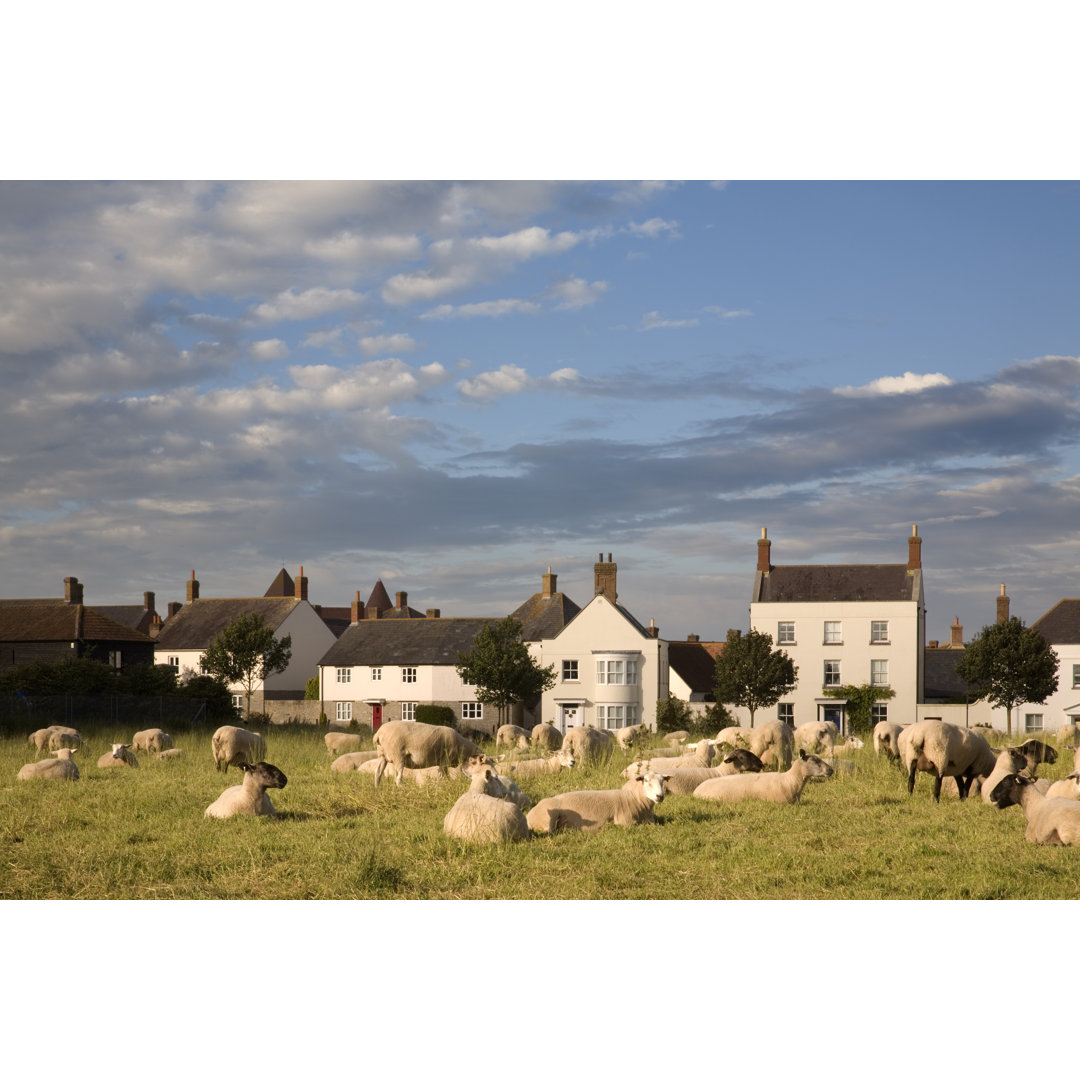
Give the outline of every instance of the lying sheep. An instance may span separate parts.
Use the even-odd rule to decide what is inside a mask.
[[[750,799],[790,804],[799,803],[803,789],[808,780],[815,777],[827,778],[833,774],[832,765],[815,755],[808,755],[800,749],[799,756],[786,771],[771,773],[747,773],[710,779],[701,784],[693,793],[694,797],[719,801],[732,802]]]
[[[498,773],[497,778],[504,786],[506,793],[504,798],[518,806],[523,813],[528,811],[532,805],[531,799],[520,789],[515,781],[509,777]],[[472,779],[475,779],[475,772]]]
[[[663,740],[664,744],[669,747],[680,745],[689,739],[689,732],[681,729],[665,734]]]
[[[177,760],[184,756],[184,751],[179,748],[170,748],[160,752],[157,756],[159,761]]]
[[[506,798],[507,790],[491,766],[483,766],[473,774],[469,790],[461,795],[444,818],[443,830],[448,835],[463,841],[496,843],[529,839],[529,829],[526,819],[520,807]]]
[[[741,772],[761,772],[761,761],[747,751],[736,750],[725,756],[719,765],[711,767],[697,767],[683,768],[667,771],[662,768],[654,770],[664,776],[666,794],[692,794],[703,782],[717,777],[734,775]],[[634,762],[622,775],[632,778],[646,771],[644,762]]]
[[[992,803],[1000,809],[1019,803],[1023,809],[1027,823],[1025,838],[1031,842],[1050,845],[1072,845],[1080,842],[1080,802],[1066,798],[1048,798],[1038,791],[1035,782],[1021,773],[1006,776],[996,787],[991,798]]]
[[[1069,774],[1066,778],[1052,782],[1043,794],[1050,799],[1055,797],[1080,800],[1080,773],[1073,772]],[[1035,786],[1038,787],[1038,781]]]
[[[344,772],[358,770],[362,764],[371,761],[378,761],[378,750],[365,750],[343,754],[332,761],[330,767],[330,772]]]
[[[916,773],[920,770],[934,775],[934,800],[940,801],[942,781],[947,776],[954,776],[960,799],[967,798],[973,780],[977,777],[988,777],[995,767],[996,757],[987,740],[977,732],[935,719],[919,721],[904,728],[898,740],[902,763],[908,778],[908,793],[913,793]]]
[[[212,737],[212,748],[216,770],[227,773],[229,765],[238,766],[246,762],[250,764],[266,758],[266,743],[263,735],[237,726],[225,725],[216,730]]]
[[[617,745],[624,750],[628,750],[648,736],[648,730],[644,724],[636,724],[617,729],[614,733]]]
[[[345,732],[331,731],[324,734],[324,740],[328,753],[333,756],[339,754],[362,751],[364,746],[364,739],[361,734]]]
[[[497,764],[500,774],[521,777],[529,777],[551,772],[556,772],[564,768],[572,768],[576,763],[572,747],[563,747],[548,757],[528,759],[513,761],[502,761]]]
[[[127,744],[113,744],[112,750],[102,755],[98,760],[97,764],[99,768],[118,767],[124,767],[139,768],[139,763]]]
[[[564,737],[563,746],[572,750],[577,761],[583,764],[606,764],[611,758],[615,743],[613,736],[607,731],[590,727],[574,727],[567,731]]]
[[[420,786],[424,786],[448,778],[450,774],[449,769],[445,766],[438,765],[420,769],[405,768],[401,770],[401,778],[398,783],[408,780]],[[376,756],[362,761],[351,766],[352,770],[376,777],[383,762],[376,752]],[[351,755],[344,755],[331,764],[331,771],[350,771],[349,767],[336,768],[337,764]]]
[[[661,771],[679,770],[685,768],[708,768],[711,764],[715,755],[715,750],[711,741],[702,739],[694,753],[681,755],[677,757],[659,757],[649,759],[648,766],[653,771]]]
[[[549,723],[541,723],[534,726],[530,735],[530,744],[539,749],[552,751],[560,749],[563,743],[563,736],[556,727]]]
[[[374,740],[380,764],[375,773],[375,785],[379,784],[388,765],[395,773],[395,783],[401,785],[404,768],[422,769],[438,765],[447,767],[459,764],[470,755],[481,755],[480,748],[453,728],[411,721],[390,721],[382,724],[375,733]]]
[[[245,773],[243,783],[226,789],[204,812],[204,817],[225,818],[241,815],[278,817],[277,813],[265,791],[270,788],[285,788],[288,778],[280,769],[262,760],[254,764],[242,760],[237,766]]]
[[[887,721],[879,721],[873,729],[873,742],[874,752],[879,756],[883,754],[891,760],[898,760],[900,756],[897,741],[902,730],[901,725]]]
[[[519,726],[511,724],[503,724],[498,727],[495,740],[495,745],[497,749],[501,747],[514,748],[527,748],[530,743],[530,732]]]
[[[21,767],[17,775],[17,780],[42,779],[65,780],[78,780],[80,776],[77,765],[72,759],[72,755],[76,752],[76,748],[62,747],[53,751],[56,757],[28,763]]]
[[[823,721],[809,721],[797,726],[793,732],[793,750],[801,749],[807,753],[819,755],[831,750],[838,736],[838,731],[834,724]]]
[[[527,826],[534,832],[551,833],[563,828],[575,828],[590,832],[599,830],[606,823],[628,826],[655,822],[653,808],[664,799],[664,777],[654,772],[646,772],[641,776],[628,780],[620,789],[579,791],[560,794],[540,800],[527,815]]]
[[[159,728],[152,728],[136,732],[130,745],[134,751],[151,752],[159,754],[174,747],[172,736]]]
[[[1027,765],[1027,758],[1017,747],[1005,747],[997,756],[994,768],[986,779],[981,784],[981,797],[983,802],[990,805],[992,792],[997,785],[1004,777],[1024,770]]]

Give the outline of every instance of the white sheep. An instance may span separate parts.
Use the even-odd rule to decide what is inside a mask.
[[[734,725],[721,729],[714,738],[713,742],[724,747],[749,749],[752,729]]]
[[[533,727],[530,736],[530,745],[543,750],[553,751],[562,748],[563,737],[559,730],[550,723],[539,723]]]
[[[280,769],[264,761],[253,763],[244,761],[237,764],[244,773],[243,784],[227,788],[204,812],[205,817],[224,818],[240,815],[277,817],[277,813],[265,791],[269,788],[285,788],[288,779]]]
[[[72,759],[72,755],[76,752],[76,748],[62,747],[53,751],[55,757],[28,763],[20,768],[16,778],[20,780],[37,779],[78,780],[80,776],[77,765]]]
[[[855,735],[850,735],[836,742],[830,747],[826,748],[821,756],[832,758],[853,753],[864,748],[865,744],[863,740]]]
[[[375,772],[375,784],[378,785],[386,768],[390,767],[395,773],[396,784],[401,785],[405,768],[423,769],[438,765],[446,767],[458,765],[467,757],[482,754],[475,743],[450,727],[411,721],[388,721],[381,725],[374,735],[375,748],[379,753],[379,765]]]
[[[628,780],[620,789],[578,791],[559,794],[540,800],[527,814],[527,824],[533,832],[551,833],[559,829],[575,828],[590,832],[599,830],[606,823],[624,826],[655,822],[653,808],[664,799],[664,777],[654,772],[646,772],[641,776]]]
[[[745,750],[733,750],[719,764],[711,767],[695,767],[666,770],[661,767],[654,770],[664,777],[666,794],[692,794],[704,781],[718,777],[734,775],[743,772],[761,772],[761,761]],[[630,779],[647,771],[645,762],[635,762],[622,773]]]
[[[908,793],[913,793],[916,773],[920,770],[934,775],[934,800],[940,801],[942,781],[946,776],[954,776],[960,799],[967,798],[974,778],[990,776],[996,763],[996,756],[985,738],[975,731],[935,719],[928,719],[906,726],[897,740],[904,769],[908,777]]]
[[[1080,802],[1069,798],[1047,798],[1036,787],[1037,782],[1022,774],[1016,773],[1005,777],[996,787],[990,800],[1000,809],[1016,804],[1022,805],[1027,823],[1025,837],[1028,841],[1050,845],[1072,845],[1080,842]]]
[[[820,755],[830,750],[835,743],[838,736],[838,731],[835,724],[823,721],[808,721],[795,727],[793,733],[793,750],[801,749],[810,754]]]
[[[548,757],[527,759],[514,761],[498,761],[499,774],[521,777],[529,777],[551,772],[556,772],[564,768],[572,768],[576,761],[572,747],[563,747]]]
[[[887,721],[879,721],[873,729],[873,744],[875,755],[884,755],[891,760],[898,760],[900,756],[897,741],[902,730],[901,725]]]
[[[800,802],[802,790],[809,779],[816,777],[827,778],[833,774],[832,765],[815,755],[808,755],[800,749],[799,755],[785,772],[745,773],[706,780],[693,793],[694,797],[719,801],[732,802],[752,799],[777,803],[793,804]]]
[[[714,744],[708,740],[702,740],[698,745],[694,753],[681,755],[677,757],[657,757],[648,759],[648,771],[675,771],[685,768],[707,768],[711,765],[715,755]]]
[[[648,736],[648,730],[644,724],[639,723],[614,730],[614,735],[618,746],[624,750],[628,750]]]
[[[530,741],[530,732],[519,726],[511,724],[503,724],[498,727],[495,740],[495,745],[497,749],[501,747],[516,748],[528,748]]]
[[[172,736],[159,728],[152,728],[136,732],[130,745],[134,751],[151,752],[159,754],[174,747]]]
[[[980,792],[983,803],[991,804],[991,792],[1005,776],[1022,771],[1027,765],[1027,758],[1017,747],[1007,747],[998,753],[994,768],[982,783]]]
[[[170,748],[160,752],[157,756],[159,761],[178,760],[184,756],[184,751],[180,748]]]
[[[82,738],[77,732],[70,730],[54,730],[49,734],[48,748],[51,752],[63,748],[78,749],[82,748],[83,744]]]
[[[663,741],[666,746],[678,746],[685,742],[689,739],[689,732],[681,729],[664,734]]]
[[[532,807],[532,801],[518,786],[516,782],[508,776],[498,773],[498,779],[503,785],[506,791],[505,798],[519,807],[522,812],[526,812]]]
[[[212,748],[216,770],[227,773],[229,765],[238,766],[245,762],[251,764],[266,758],[266,742],[263,734],[232,725],[224,725],[216,730],[212,737]]]
[[[584,764],[590,763],[605,764],[610,760],[615,744],[614,738],[609,731],[590,727],[574,727],[567,731],[564,737],[563,746],[571,749],[578,762]]]
[[[1045,792],[1046,798],[1064,798],[1076,800],[1080,800],[1080,774],[1074,772],[1069,774],[1066,778],[1052,782]]]
[[[778,769],[788,769],[794,759],[794,735],[792,727],[783,721],[776,720],[764,723],[759,727],[750,729],[749,744],[746,748],[760,758],[765,767],[774,766]]]
[[[366,750],[342,754],[330,763],[330,772],[344,772],[358,770],[361,765],[369,761],[378,761],[378,750]],[[374,766],[371,771],[374,772]]]
[[[526,819],[520,807],[506,797],[507,791],[503,781],[490,766],[485,766],[473,773],[469,790],[462,794],[444,817],[443,831],[448,835],[464,841],[497,843],[529,839],[529,829]]]
[[[329,754],[334,755],[345,753],[362,751],[364,744],[364,737],[358,733],[331,731],[324,734],[324,741]]]
[[[1070,723],[1060,726],[1056,732],[1056,740],[1065,748],[1076,748],[1080,742],[1080,723],[1072,720]]]
[[[125,767],[138,768],[139,764],[137,759],[131,751],[129,745],[122,744],[113,744],[112,749],[101,756],[97,763],[98,768],[117,767]]]
[[[77,729],[60,725],[52,725],[39,729],[30,734],[28,741],[35,747],[36,754],[40,755],[45,749],[58,749],[49,745],[52,734],[58,732],[73,735],[80,739],[81,746],[81,736]]]

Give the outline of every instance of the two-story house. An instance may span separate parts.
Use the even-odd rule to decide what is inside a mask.
[[[896,696],[874,705],[874,722],[885,719],[906,723],[915,719],[917,702],[922,701],[925,622],[920,536],[913,525],[906,564],[773,565],[767,531],[762,529],[750,609],[751,628],[771,635],[775,646],[787,652],[797,667],[798,686],[780,700],[774,716],[794,726],[813,720],[833,720],[845,730],[845,701],[827,695],[829,688],[867,684],[891,688]],[[742,724],[748,722],[743,710],[735,710]]]
[[[1058,659],[1058,690],[1043,702],[1023,703],[1014,712],[1014,730],[1027,735],[1053,734],[1063,725],[1080,722],[1080,599],[1063,599],[1031,625],[1038,631],[1052,648]]]

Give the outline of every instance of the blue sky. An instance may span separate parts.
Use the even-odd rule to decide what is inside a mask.
[[[88,602],[133,602],[151,588],[163,610],[195,568],[205,595],[261,594],[282,566],[308,574],[313,602],[342,606],[377,580],[446,615],[504,614],[535,592],[548,565],[579,604],[590,598],[596,554],[612,552],[619,567],[620,600],[665,636],[714,638],[746,623],[758,534],[768,527],[775,562],[904,562],[912,523],[922,536],[930,637],[946,638],[954,617],[971,633],[992,620],[1000,582],[1028,623],[1077,588],[1077,393],[1080,383],[1077,251],[1080,185],[1067,182],[734,181],[726,182],[7,182],[0,184],[0,345],[6,386],[0,410],[0,547],[11,596],[57,596],[70,573],[85,583]]]

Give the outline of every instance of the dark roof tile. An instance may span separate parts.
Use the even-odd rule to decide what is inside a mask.
[[[221,631],[240,614],[261,614],[266,625],[276,630],[297,605],[305,602],[294,597],[196,599],[181,607],[179,611],[166,620],[157,638],[157,646],[173,649],[206,649]]]

